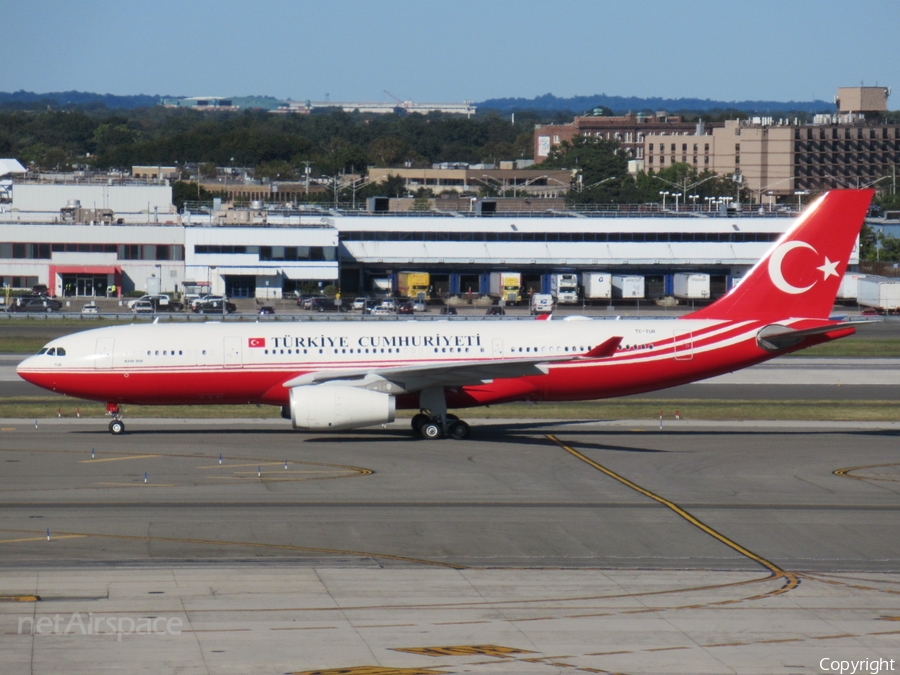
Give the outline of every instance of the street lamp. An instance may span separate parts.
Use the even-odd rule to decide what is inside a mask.
[[[662,197],[662,209],[665,210],[666,208],[666,198],[670,193],[667,191],[660,191],[659,193]]]
[[[704,197],[705,201],[707,201],[708,205],[708,211],[712,213],[712,207],[713,203],[715,203],[717,199],[717,197],[713,196],[711,197]]]
[[[798,197],[798,212],[802,210],[802,195],[809,195],[809,190],[795,190],[794,194]]]
[[[682,195],[682,193],[680,192],[676,192],[671,195],[675,197],[675,208],[676,214],[679,210],[679,199]]]
[[[698,198],[699,200],[699,195],[693,194],[687,196],[689,197],[687,198],[691,199],[692,203],[692,211],[696,211],[696,203]]]

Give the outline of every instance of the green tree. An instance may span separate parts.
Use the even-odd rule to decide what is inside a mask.
[[[576,171],[572,186],[567,196],[567,201],[581,203],[620,203],[624,196],[632,192],[633,181],[628,172],[628,157],[617,142],[588,136],[577,136],[570,142],[565,141],[552,150],[548,158],[541,164],[541,168],[568,169]]]

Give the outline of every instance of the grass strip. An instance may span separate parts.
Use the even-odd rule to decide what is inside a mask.
[[[723,400],[654,398],[648,399],[529,404],[516,403],[458,411],[461,417],[469,419],[582,419],[587,420],[632,419],[658,420],[661,413],[666,420],[673,420],[677,410],[682,420],[738,421],[745,420],[820,421],[900,421],[900,407],[892,400],[863,401],[797,400]],[[238,405],[156,406],[122,405],[125,418],[253,419],[278,419],[281,411],[273,406]],[[76,418],[76,410],[84,418],[107,418],[104,404],[59,397],[14,397],[0,400],[0,418],[44,419],[57,417],[57,411],[64,418]],[[398,417],[409,417],[416,411],[399,411]]]

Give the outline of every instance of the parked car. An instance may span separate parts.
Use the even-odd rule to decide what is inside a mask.
[[[138,300],[131,304],[131,311],[135,314],[155,313],[156,310],[154,306],[150,301],[146,300]]]
[[[502,316],[506,314],[504,308],[498,305],[495,305],[488,308],[486,314],[488,316]]]
[[[406,303],[402,303],[397,309],[398,314],[406,315],[410,315],[414,314],[414,308],[412,303],[408,302]]]
[[[98,305],[94,302],[90,302],[82,306],[81,314],[86,315],[94,315],[99,314],[99,309]]]
[[[366,298],[358,297],[353,301],[352,306],[352,310],[365,310],[367,302]]]
[[[170,296],[166,294],[159,294],[157,295],[144,295],[137,299],[127,303],[129,307],[133,307],[135,303],[144,301],[149,302],[153,305],[155,311],[183,311],[184,307],[183,303],[172,300]]]
[[[49,289],[46,284],[36,284],[31,289],[33,294],[41,296],[48,296],[48,298],[50,294]]]
[[[224,301],[220,297],[219,299],[203,300],[195,304],[192,308],[193,312],[201,314],[222,314],[224,305],[225,312],[230,314],[236,312],[236,304]]]
[[[62,308],[62,303],[52,299],[44,297],[24,296],[16,299],[7,309],[8,312],[29,312],[33,313],[37,312],[44,313],[48,313],[58,311]]]
[[[445,306],[441,308],[440,313],[442,315],[458,315],[458,311],[457,311],[456,307],[450,306]]]
[[[275,311],[273,307],[269,306],[262,306],[258,311],[258,315],[274,315]]]
[[[316,297],[311,299],[307,306],[305,308],[311,311],[321,312],[328,311],[336,311],[340,309],[340,306],[336,303],[334,299],[325,297]]]
[[[425,302],[421,300],[416,300],[411,303],[414,311],[417,312],[427,312],[427,306]]]
[[[373,308],[370,313],[373,315],[393,315],[394,313],[392,309],[384,305],[380,305]]]

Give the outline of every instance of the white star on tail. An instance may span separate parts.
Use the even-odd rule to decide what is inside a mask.
[[[824,265],[815,268],[823,272],[823,281],[831,276],[838,276],[836,269],[838,262],[833,262],[829,260],[826,255]]]

